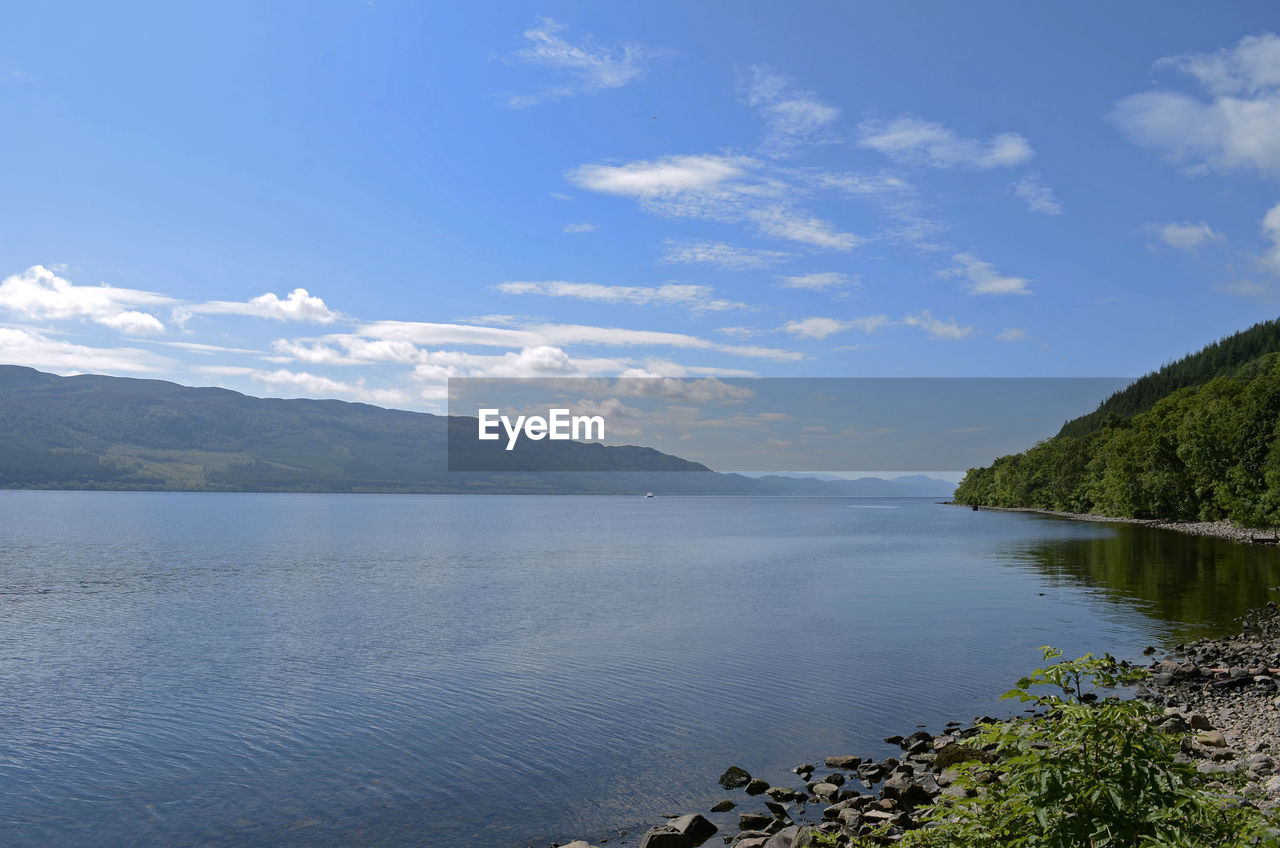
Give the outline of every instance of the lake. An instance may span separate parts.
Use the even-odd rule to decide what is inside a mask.
[[[916,499],[338,495],[1,492],[0,501],[0,842],[9,846],[428,846],[508,848],[645,830],[664,814],[703,811],[725,794],[714,780],[731,763],[778,783],[799,763],[838,753],[889,754],[882,736],[1013,709],[995,698],[1040,661],[1040,645],[1137,657],[1144,646],[1225,632],[1244,609],[1277,597],[1280,553],[1135,526],[1090,524],[1016,513],[977,512]]]

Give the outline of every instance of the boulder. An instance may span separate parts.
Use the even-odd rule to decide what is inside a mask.
[[[770,825],[774,820],[772,816],[759,813],[741,813],[739,816],[739,829],[743,831],[749,831],[760,830]]]
[[[849,755],[834,756],[828,757],[824,760],[825,767],[849,770],[855,770],[862,762],[862,758],[857,756]]]
[[[736,806],[735,802],[729,799],[725,799],[718,802],[711,807],[709,811],[716,812],[726,812],[735,808]]]
[[[730,766],[720,777],[718,781],[721,786],[726,789],[734,789],[748,785],[752,779],[749,773],[737,766]]]
[[[639,848],[696,848],[696,844],[687,836],[671,826],[667,825],[652,828],[642,837]]]
[[[746,785],[745,791],[750,795],[758,795],[763,793],[770,788],[768,782],[757,778],[749,781]]]
[[[674,819],[668,822],[668,826],[687,836],[696,845],[700,845],[716,833],[719,828],[700,814],[692,813]]]
[[[793,848],[794,841],[800,829],[798,826],[792,825],[779,831],[771,836],[764,844],[763,848]]]
[[[1225,737],[1220,731],[1212,730],[1199,732],[1196,737],[1197,742],[1209,748],[1223,748],[1227,747],[1227,741]]]

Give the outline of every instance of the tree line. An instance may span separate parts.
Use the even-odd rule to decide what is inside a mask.
[[[1280,526],[1280,352],[1256,357],[1227,375],[1214,377],[1198,385],[1182,387],[1151,402],[1145,410],[1126,417],[1113,409],[1100,408],[1096,428],[1079,434],[1065,431],[1021,453],[998,458],[990,467],[971,469],[957,489],[955,499],[958,503],[1006,507],[1027,507],[1125,517],[1207,521],[1227,519],[1248,527]],[[1270,339],[1278,329],[1277,322],[1268,322],[1184,360],[1190,370],[1227,367],[1221,346],[1262,327]]]

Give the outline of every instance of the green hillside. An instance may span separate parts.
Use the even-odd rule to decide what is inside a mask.
[[[1068,423],[1059,434],[1022,453],[1001,457],[987,468],[971,469],[956,491],[956,502],[1003,507],[1027,507],[1128,517],[1174,520],[1231,520],[1246,526],[1280,525],[1280,351],[1280,322],[1269,321],[1227,338],[1139,380],[1107,400],[1096,412]]]
[[[742,494],[911,496],[949,496],[952,486],[932,479],[826,481],[776,476],[759,478],[712,473],[705,466],[648,448],[558,441],[522,444],[523,471],[448,471],[448,444],[451,431],[474,452],[462,457],[470,468],[497,467],[486,456],[504,450],[498,442],[475,443],[476,419],[393,410],[333,400],[262,399],[219,388],[192,388],[161,381],[88,375],[61,377],[18,366],[0,366],[0,488],[120,489],[210,491],[493,493]]]
[[[1108,398],[1094,411],[1067,422],[1059,432],[1059,436],[1083,436],[1101,429],[1108,420],[1128,418],[1150,409],[1162,398],[1180,389],[1203,384],[1216,377],[1232,375],[1242,366],[1268,353],[1280,352],[1280,320],[1269,320],[1222,339],[1140,378]]]

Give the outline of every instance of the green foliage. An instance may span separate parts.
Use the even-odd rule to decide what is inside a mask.
[[[1136,679],[1145,673],[1119,665],[1110,656],[1086,656],[1037,669],[1004,696],[1033,704],[1038,714],[986,726],[976,742],[998,756],[993,765],[973,761],[960,767],[959,784],[977,793],[971,798],[943,800],[924,815],[928,827],[907,833],[900,845],[933,848],[975,848],[999,845],[1032,848],[1137,848],[1141,846],[1181,846],[1185,848],[1232,848],[1276,844],[1267,816],[1207,787],[1207,779],[1188,764],[1175,762],[1179,740],[1158,730],[1152,722],[1159,712],[1144,700],[1098,699],[1098,692]],[[1060,652],[1045,647],[1045,659],[1060,659]],[[1037,687],[1053,690],[1052,695],[1033,692]]]
[[[988,468],[971,469],[956,491],[956,502],[1003,507],[1028,507],[1073,512],[1091,512],[1122,517],[1192,521],[1228,519],[1252,528],[1280,525],[1280,354],[1271,353],[1236,368],[1233,376],[1217,376],[1194,387],[1182,388],[1149,404],[1145,410],[1125,420],[1112,413],[1101,427],[1084,435],[1060,435],[1019,454],[999,458]]]
[[[1280,351],[1280,320],[1270,320],[1229,336],[1137,380],[1131,385],[1109,397],[1093,412],[1066,423],[1058,435],[1082,437],[1110,426],[1117,420],[1126,419],[1152,408],[1160,399],[1180,389],[1203,384],[1219,376],[1237,375],[1242,366],[1268,354]]]

